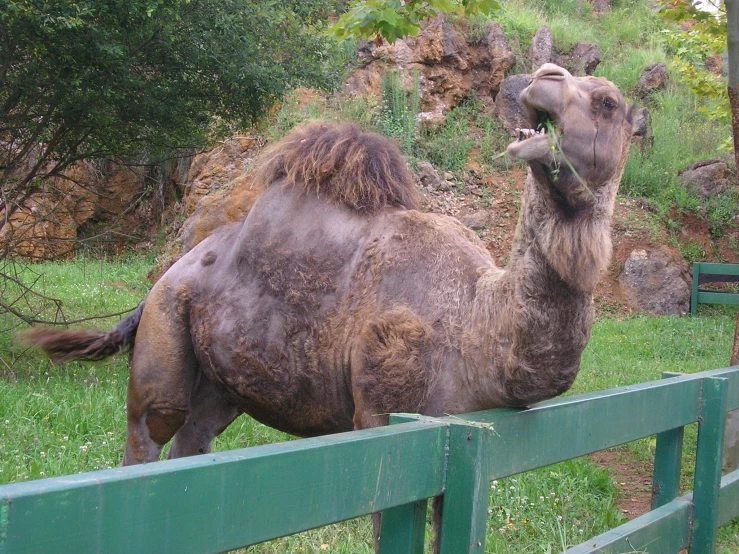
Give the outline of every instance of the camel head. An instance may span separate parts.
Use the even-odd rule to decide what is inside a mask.
[[[573,77],[567,70],[548,62],[534,73],[530,85],[521,92],[519,100],[527,113],[530,129],[518,129],[518,139],[507,148],[508,155],[527,161],[536,180],[548,189],[556,203],[569,212],[595,203],[600,196],[614,198],[628,152],[632,131],[632,106],[627,105],[617,88],[606,79],[594,77]],[[610,194],[602,195],[606,188]]]

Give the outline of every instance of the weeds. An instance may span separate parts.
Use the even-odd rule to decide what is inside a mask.
[[[405,154],[412,154],[416,145],[417,135],[417,116],[419,112],[420,96],[419,74],[416,70],[412,74],[412,86],[410,92],[403,85],[403,80],[399,71],[391,71],[384,76],[382,82],[382,109],[379,115],[379,127],[382,133],[397,140]]]

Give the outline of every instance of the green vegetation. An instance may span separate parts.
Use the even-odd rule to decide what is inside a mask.
[[[0,334],[0,399],[0,484],[114,467],[121,463],[125,438],[125,401],[127,370],[124,356],[99,363],[71,363],[56,368],[35,353],[21,351],[11,345],[11,333]],[[621,523],[625,516],[617,509],[618,490],[608,473],[584,457],[491,484],[487,552],[496,554],[558,551]],[[585,351],[582,368],[572,394],[658,379],[663,371],[696,372],[725,366],[730,352],[734,315],[731,308],[702,306],[700,318],[638,317],[621,320],[603,318],[596,323],[591,343]],[[61,299],[67,319],[81,318],[135,307],[148,291],[146,276],[151,258],[129,257],[113,261],[81,259],[73,263],[44,263],[22,271],[20,276],[26,283],[38,279],[40,292]],[[365,518],[270,542],[248,550],[256,553],[339,552],[349,554],[372,552],[371,523]],[[242,416],[214,444],[219,451],[293,439]],[[627,446],[624,454],[646,460],[653,456],[654,440],[646,439]],[[689,430],[686,441],[685,484],[689,487],[695,452],[690,445],[696,434]],[[736,527],[722,529],[722,544],[729,549],[739,544]],[[95,325],[108,329],[116,320],[94,321]],[[49,304],[45,317],[52,317],[55,306]]]
[[[461,12],[467,15],[488,14],[501,8],[498,0],[410,0],[401,2],[397,0],[353,0],[347,12],[342,15],[330,31],[340,40],[354,39],[387,40],[390,44],[399,38],[417,35],[426,19],[435,17],[441,13]]]

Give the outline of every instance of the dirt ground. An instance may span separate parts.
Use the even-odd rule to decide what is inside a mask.
[[[651,510],[651,494],[653,467],[651,462],[635,460],[628,452],[620,450],[607,450],[591,455],[591,459],[600,466],[609,470],[612,477],[619,487],[621,494],[618,505],[619,510],[630,520],[642,515]]]

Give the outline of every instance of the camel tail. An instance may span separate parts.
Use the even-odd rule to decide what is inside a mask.
[[[418,207],[418,192],[400,150],[394,142],[376,133],[362,131],[354,124],[341,124],[325,122],[311,122],[298,127],[264,153],[257,165],[256,180],[266,187],[279,182],[288,187],[298,188],[308,193],[334,200],[360,212],[373,213],[386,206],[393,206],[414,209]]]
[[[62,362],[74,360],[93,361],[98,361],[119,353],[130,351],[134,344],[136,333],[143,311],[146,302],[142,302],[133,313],[121,321],[109,332],[64,330],[38,327],[29,330],[22,333],[20,338],[22,342],[30,346],[40,348],[55,362]]]

